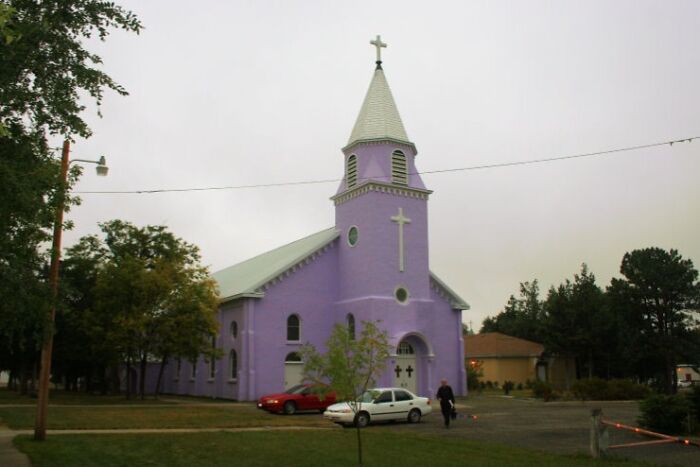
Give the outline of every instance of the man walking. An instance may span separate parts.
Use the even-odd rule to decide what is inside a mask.
[[[444,420],[444,424],[445,428],[449,428],[450,420],[452,411],[455,403],[455,399],[452,388],[448,384],[447,379],[442,379],[440,388],[438,390],[437,395],[437,399],[440,403],[441,410]]]

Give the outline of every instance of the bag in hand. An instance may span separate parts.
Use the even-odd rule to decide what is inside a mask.
[[[453,420],[455,420],[457,417],[457,412],[455,408],[453,406],[450,414],[450,418]]]

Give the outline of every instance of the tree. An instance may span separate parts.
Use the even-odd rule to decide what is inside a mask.
[[[563,355],[572,355],[576,358],[577,374],[581,375],[585,369],[589,379],[594,376],[595,362],[605,350],[610,348],[614,343],[605,341],[608,335],[606,331],[611,324],[605,319],[604,293],[595,283],[595,276],[589,272],[585,262],[581,267],[580,274],[575,274],[573,282],[567,280],[556,288],[551,287],[544,305],[545,313],[544,327],[545,345],[548,351]]]
[[[346,401],[357,418],[361,396],[370,388],[376,384],[376,379],[383,373],[391,348],[388,342],[387,333],[379,328],[379,322],[363,321],[359,339],[351,336],[346,326],[339,324],[335,325],[327,342],[325,354],[319,354],[313,345],[307,344],[301,348],[301,354],[304,361],[304,380],[320,385],[321,389],[327,384],[325,391],[335,390],[337,400]],[[356,422],[356,428],[359,465],[362,465],[362,445],[359,425]]]
[[[48,143],[48,137],[55,134],[69,139],[74,135],[88,137],[91,131],[80,116],[85,107],[81,102],[81,96],[90,96],[100,103],[104,89],[110,89],[124,95],[126,91],[96,66],[101,64],[100,57],[87,51],[84,46],[85,40],[96,33],[103,41],[113,27],[139,33],[141,25],[135,16],[110,2],[98,0],[0,0],[0,200],[0,297],[0,365],[7,369],[21,359],[31,366],[36,360],[43,337],[54,330],[45,327],[49,299],[44,272],[46,259],[39,246],[49,238],[47,233],[53,222],[60,190],[59,165]],[[72,183],[79,173],[77,168],[70,179]],[[76,201],[67,200],[66,208]]]
[[[542,303],[539,298],[539,285],[537,279],[530,282],[520,283],[520,298],[511,295],[503,311],[494,317],[487,317],[483,322],[480,332],[498,332],[512,336],[537,342],[542,342],[542,322],[543,314]]]
[[[675,368],[681,359],[695,364],[700,358],[692,351],[698,348],[698,313],[700,309],[700,282],[698,282],[698,273],[690,259],[685,259],[675,250],[666,251],[660,248],[652,247],[626,253],[623,258],[620,271],[624,278],[614,278],[608,290],[608,294],[615,305],[630,317],[629,321],[635,323],[642,338],[640,345],[642,353],[656,357],[647,362],[654,369],[667,395],[675,392],[677,381]]]
[[[149,226],[138,228],[127,222],[114,220],[100,225],[105,237],[104,243],[94,236],[82,238],[78,247],[71,250],[71,260],[76,261],[79,257],[88,262],[90,256],[101,259],[94,288],[95,299],[92,322],[103,344],[116,353],[127,368],[127,398],[131,395],[131,367],[136,364],[140,369],[139,394],[143,398],[145,394],[145,375],[149,360],[156,359],[161,362],[161,371],[171,356],[185,356],[194,358],[201,354],[215,359],[219,353],[211,345],[211,338],[217,331],[216,313],[218,305],[218,296],[215,283],[209,276],[208,270],[200,265],[198,248],[176,237],[162,226]]]

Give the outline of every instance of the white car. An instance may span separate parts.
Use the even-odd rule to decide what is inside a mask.
[[[324,413],[324,418],[345,426],[356,425],[362,428],[375,421],[400,420],[405,420],[411,423],[418,423],[422,416],[432,413],[431,402],[429,398],[417,396],[406,389],[398,388],[376,388],[366,391],[358,401],[355,412],[348,402],[337,403],[328,407]]]

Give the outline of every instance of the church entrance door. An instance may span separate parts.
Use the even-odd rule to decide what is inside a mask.
[[[394,386],[406,389],[415,394],[417,391],[417,370],[415,350],[411,344],[405,341],[401,341],[398,347],[397,352],[396,363],[394,369]]]
[[[299,355],[295,352],[294,352],[287,355],[285,359],[284,376],[284,390],[288,389],[296,385],[301,384],[303,377],[303,363]]]

